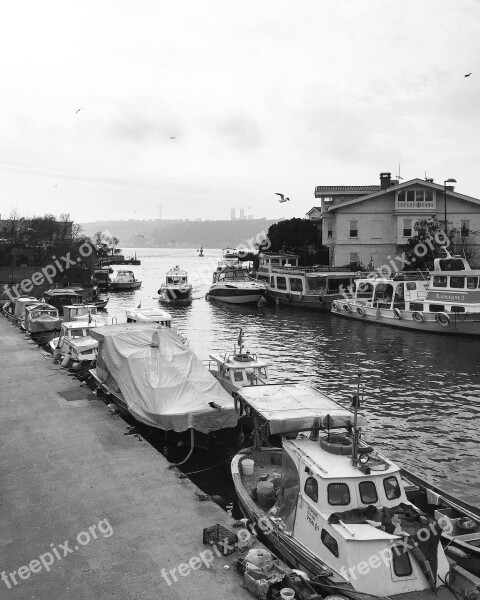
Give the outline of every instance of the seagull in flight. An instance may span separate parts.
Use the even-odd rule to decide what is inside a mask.
[[[142,238],[146,237],[142,234],[139,234],[138,237],[144,237]]]
[[[76,110],[76,114],[77,114],[84,108],[82,107]]]
[[[471,76],[472,73],[467,73],[469,74],[464,75],[464,77],[468,77]]]
[[[290,201],[290,198],[285,198],[284,194],[279,193],[275,193],[275,194],[280,196],[279,202],[283,202]]]
[[[171,141],[172,140],[176,139],[176,136],[170,136]]]

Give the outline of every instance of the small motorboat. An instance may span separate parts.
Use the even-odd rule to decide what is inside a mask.
[[[116,277],[111,280],[110,285],[110,290],[114,291],[129,290],[135,290],[141,287],[142,282],[136,279],[133,271],[127,270],[118,270]]]
[[[447,589],[458,574],[447,560],[449,523],[438,504],[436,513],[430,501],[419,507],[411,501],[422,486],[404,480],[405,475],[398,466],[365,441],[363,430],[367,420],[358,413],[359,392],[354,398],[354,411],[346,408],[311,386],[300,384],[244,387],[237,392],[240,411],[252,415],[254,422],[254,447],[242,451],[233,458],[231,470],[240,508],[263,532],[268,523],[268,543],[286,562],[304,571],[328,590],[353,598],[377,597],[416,600],[423,598],[457,598]],[[480,580],[472,573],[462,570],[463,581],[469,582],[471,594]],[[480,534],[476,532],[454,537],[475,546]],[[477,511],[463,511],[478,526]]]
[[[29,305],[25,307],[25,316],[21,326],[30,336],[33,340],[40,344],[45,344],[54,336],[56,332],[60,330],[61,320],[58,310],[54,307],[43,302]]]
[[[87,336],[70,340],[69,344],[68,353],[64,355],[62,366],[66,360],[67,355],[68,357],[68,365],[74,372],[82,372],[88,369],[92,369],[95,365],[98,354],[98,341],[89,335]]]
[[[43,298],[46,303],[58,309],[60,314],[63,310],[64,305],[83,304],[83,288],[53,288],[55,289],[50,289],[44,292]]]
[[[172,317],[170,313],[157,307],[143,308],[140,306],[134,309],[130,309],[126,310],[127,323],[157,323],[163,327],[171,327]]]
[[[243,332],[241,328],[238,343],[234,348],[233,352],[228,352],[221,354],[209,354],[210,358],[208,368],[212,374],[230,394],[245,386],[256,385],[269,385],[268,363],[258,359],[257,355],[252,353],[244,348],[243,337]]]
[[[213,273],[213,282],[206,296],[206,299],[212,299],[231,304],[247,304],[258,303],[263,297],[266,292],[266,285],[255,281],[250,278],[248,269],[233,267],[226,267],[221,270]]]
[[[102,309],[106,307],[109,301],[109,300],[108,296],[107,298],[98,299],[90,302],[89,301],[88,306],[92,306],[98,309]]]
[[[56,360],[63,360],[68,353],[69,359],[65,366],[67,366],[71,359],[70,346],[71,342],[75,340],[83,339],[89,336],[90,330],[94,329],[94,328],[103,326],[106,324],[92,320],[89,321],[79,321],[65,322],[61,323],[60,334],[58,337],[52,339],[48,344],[48,349]]]
[[[161,286],[158,292],[161,297],[161,299],[167,302],[180,301],[186,302],[191,301],[192,291],[192,284],[188,282],[188,278],[187,273],[178,266],[177,266],[166,273],[166,281]]]
[[[38,299],[32,296],[20,296],[12,300],[11,300],[4,305],[2,311],[6,318],[15,324],[20,326],[25,318],[25,310],[27,306],[35,305],[39,303]]]

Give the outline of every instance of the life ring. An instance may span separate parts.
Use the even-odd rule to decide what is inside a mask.
[[[401,319],[402,317],[401,311],[397,308],[394,308],[394,317],[398,319]]]
[[[366,313],[366,312],[363,307],[357,307],[356,311],[360,317],[365,317]]]
[[[343,307],[346,312],[350,312],[351,310],[349,305],[348,304],[344,304]]]
[[[322,303],[326,300],[325,299],[324,297],[320,295],[318,298],[319,302]]]
[[[292,294],[288,293],[287,292],[286,297],[287,301],[291,302],[293,299],[293,298]]]
[[[332,306],[333,310],[335,310],[335,311],[339,310],[339,305],[337,301],[333,301]]]
[[[326,451],[333,454],[342,455],[350,455],[352,452],[353,443],[351,438],[345,435],[341,434],[331,434],[320,438],[320,447]]]
[[[424,321],[424,318],[421,312],[416,311],[412,313],[412,319],[418,323],[420,323]]]
[[[443,312],[439,312],[441,313],[436,314],[435,319],[437,323],[445,327],[449,325],[451,321],[449,315]]]

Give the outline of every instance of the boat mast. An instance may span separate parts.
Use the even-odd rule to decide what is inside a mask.
[[[351,407],[354,409],[354,430],[353,434],[352,455],[352,465],[357,467],[359,462],[358,459],[359,431],[358,430],[358,410],[360,402],[360,375],[358,375],[357,386],[357,393],[353,395]]]

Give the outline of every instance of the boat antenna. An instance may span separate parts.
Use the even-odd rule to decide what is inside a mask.
[[[352,464],[357,467],[358,464],[358,447],[359,435],[357,423],[358,421],[358,409],[360,405],[360,380],[361,376],[358,374],[357,387],[357,393],[353,395],[352,400],[351,408],[355,409],[354,410],[354,429],[352,451]]]
[[[237,343],[240,349],[240,354],[244,353],[243,352],[243,331],[241,327]]]

